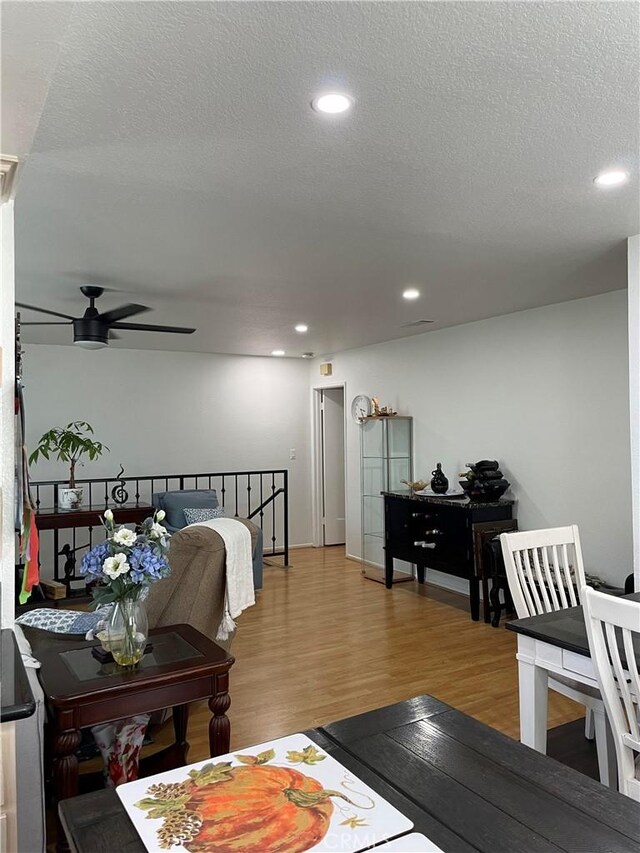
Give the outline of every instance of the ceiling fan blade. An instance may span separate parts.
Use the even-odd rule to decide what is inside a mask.
[[[16,302],[16,307],[32,310],[42,313],[50,315],[64,318],[68,320],[73,320],[74,318],[72,316],[51,310],[38,307],[22,303]]]
[[[20,326],[38,326],[61,325],[68,325],[73,321],[20,321]]]
[[[122,336],[121,336],[116,333],[111,329],[110,328],[108,336],[109,340],[120,340]]]
[[[195,332],[195,328],[182,327],[158,325],[154,325],[122,323],[116,323],[112,324],[112,328],[132,330],[136,330],[183,334],[191,334]]]
[[[151,310],[149,307],[137,304],[127,304],[121,306],[118,308],[99,314],[96,319],[108,325],[110,325],[126,318]]]

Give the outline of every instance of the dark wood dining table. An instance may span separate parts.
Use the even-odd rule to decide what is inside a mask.
[[[640,805],[583,775],[503,735],[433,697],[425,695],[306,731],[308,736],[414,822],[413,832],[421,832],[447,853],[560,853],[636,853],[640,848]],[[60,817],[72,849],[78,853],[144,853],[145,848],[114,790],[104,790],[60,802]]]

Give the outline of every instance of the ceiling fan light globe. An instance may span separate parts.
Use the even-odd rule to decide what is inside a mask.
[[[85,349],[90,350],[95,350],[107,347],[108,343],[104,341],[96,340],[74,340],[74,344]]]

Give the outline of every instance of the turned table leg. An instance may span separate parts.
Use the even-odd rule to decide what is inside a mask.
[[[184,704],[173,707],[173,721],[175,737],[175,746],[177,757],[177,762],[174,767],[179,767],[187,764],[187,756],[189,748],[189,744],[187,740],[187,733],[189,714],[189,704]]]
[[[208,704],[212,714],[209,724],[209,740],[211,757],[223,755],[229,752],[230,742],[230,721],[226,714],[231,702],[228,690],[228,672],[216,677],[216,693],[209,700]]]
[[[79,730],[68,730],[54,735],[53,748],[53,775],[55,798],[57,802],[78,795],[78,761],[76,753],[81,741],[81,734]],[[57,826],[57,849],[60,853],[64,853],[70,849],[61,823],[58,817]]]

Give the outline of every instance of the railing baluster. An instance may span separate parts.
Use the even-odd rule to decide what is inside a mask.
[[[289,530],[288,493],[288,470],[285,470],[283,474],[284,495],[283,498],[283,524],[284,530],[283,534],[284,542],[284,565],[289,566]]]
[[[251,512],[251,475],[247,473],[247,502],[246,506],[247,508],[246,515],[249,516]]]
[[[271,504],[272,508],[272,534],[271,538],[272,542],[272,554],[274,554],[276,549],[276,543],[277,539],[276,534],[276,515],[275,500],[273,500]],[[272,486],[271,484],[272,495],[275,496],[275,471],[272,474]]]
[[[263,505],[263,475],[261,472],[260,477],[260,507],[261,505],[259,516],[260,514],[260,525],[262,531],[264,528],[264,511],[262,507]]]
[[[222,498],[221,505],[224,509],[225,505],[226,490],[225,483],[225,476],[223,473],[222,477],[221,494]]]

